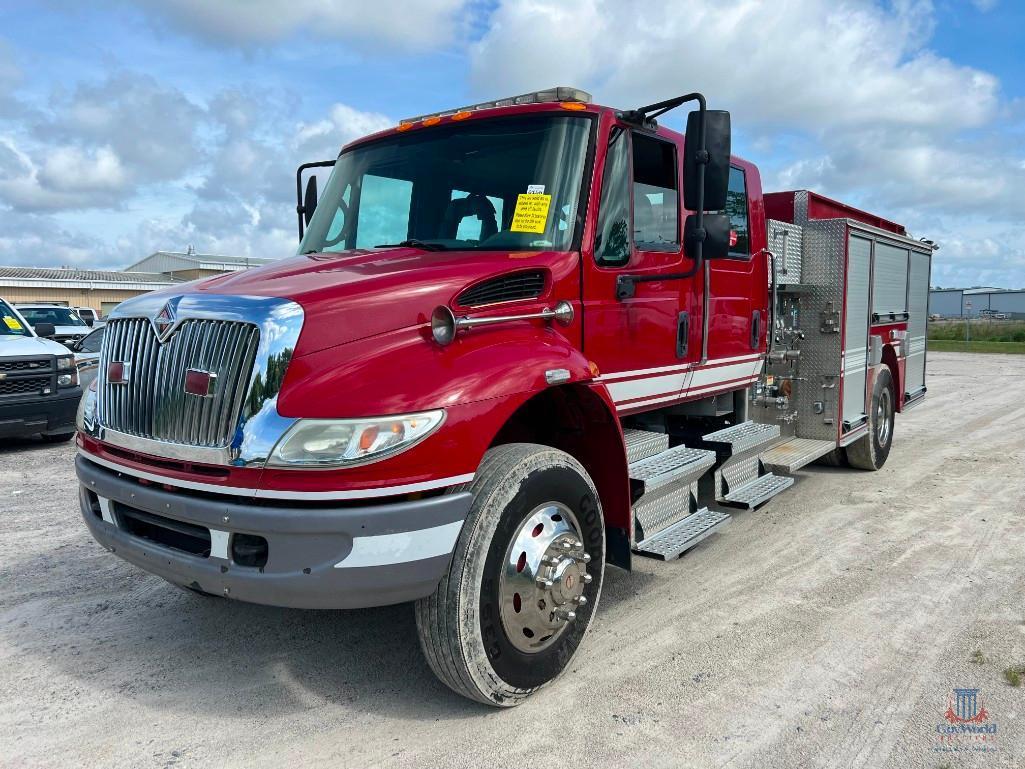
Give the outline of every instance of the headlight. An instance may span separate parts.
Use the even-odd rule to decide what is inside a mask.
[[[94,381],[85,392],[80,400],[76,420],[76,426],[80,432],[89,433],[92,431],[95,425],[95,414],[97,398],[96,386]]]
[[[70,387],[78,385],[78,373],[73,356],[57,357],[57,366],[58,372],[64,371],[68,373],[58,373],[57,381],[58,387]]]
[[[279,441],[271,453],[267,464],[282,467],[341,467],[375,461],[408,449],[434,431],[444,420],[444,410],[437,410],[411,415],[367,419],[337,420],[304,419],[297,422]]]

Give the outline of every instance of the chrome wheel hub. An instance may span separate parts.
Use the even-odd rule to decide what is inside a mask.
[[[579,524],[571,511],[561,503],[549,502],[536,508],[521,524],[513,538],[503,562],[499,594],[503,627],[512,645],[521,652],[536,653],[550,646],[576,618],[576,611],[588,602],[583,590],[593,579],[587,572],[587,565],[590,560],[581,540]]]
[[[889,439],[891,430],[890,397],[889,391],[884,389],[880,395],[876,417],[878,442],[880,446],[886,446]]]

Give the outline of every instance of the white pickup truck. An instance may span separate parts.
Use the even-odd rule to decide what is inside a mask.
[[[51,324],[39,322],[34,329],[12,305],[0,298],[0,438],[40,434],[45,441],[58,442],[70,439],[75,433],[75,417],[81,394],[74,357],[66,347],[46,337],[54,335],[55,330]]]

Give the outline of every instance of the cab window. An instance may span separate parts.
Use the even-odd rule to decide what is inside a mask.
[[[673,144],[656,138],[634,133],[633,138],[633,240],[641,250],[677,250],[679,245],[677,168],[676,149]]]
[[[606,155],[599,209],[597,232],[594,250],[597,263],[602,266],[610,267],[627,265],[630,258],[630,190],[628,185],[630,160],[627,133],[622,129],[617,127],[612,130]]]
[[[731,167],[729,176],[725,214],[729,215],[731,231],[729,255],[747,258],[750,254],[748,202],[745,173],[741,168]]]

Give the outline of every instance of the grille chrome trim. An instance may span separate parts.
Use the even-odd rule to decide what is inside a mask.
[[[149,455],[215,465],[262,466],[276,442],[296,420],[278,415],[276,398],[304,322],[303,310],[298,304],[282,298],[191,294],[174,298],[175,326],[160,344],[152,320],[169,304],[167,294],[145,294],[123,303],[111,314],[102,352],[97,381],[96,416],[87,432],[90,436],[119,447]],[[184,375],[190,367],[217,374],[214,396],[198,398],[185,392]],[[109,361],[127,361],[133,364],[131,382],[113,387],[105,381]]]
[[[98,387],[98,420],[104,427],[126,434],[171,443],[210,448],[226,447],[230,445],[242,404],[242,394],[249,389],[237,386],[250,378],[259,341],[259,330],[255,325],[223,320],[188,319],[163,344],[159,341],[147,318],[112,319],[107,326],[100,368],[109,375],[112,364],[122,363],[121,370],[131,370],[132,375],[123,375],[122,381],[108,381],[106,374]],[[215,389],[211,396],[197,401],[188,397],[186,386],[189,370],[210,371]]]

